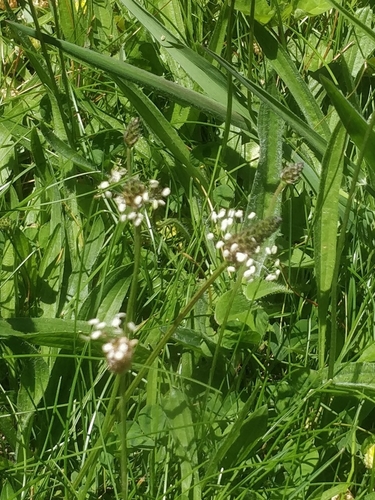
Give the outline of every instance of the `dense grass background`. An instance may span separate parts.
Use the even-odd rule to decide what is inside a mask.
[[[0,141],[0,389],[0,500],[21,499],[289,499],[308,500],[374,499],[374,398],[375,394],[374,291],[374,196],[375,192],[374,69],[373,1],[275,1],[137,0],[33,3],[2,3]],[[211,212],[222,207],[256,211],[257,217],[282,216],[281,228],[266,244],[277,243],[281,272],[278,281],[264,281],[273,264],[260,255],[256,279],[249,284],[224,270],[222,255],[207,236],[212,229]],[[164,206],[152,212],[139,228],[119,220],[115,202],[98,195],[98,186],[115,169],[127,168],[145,182],[155,178],[172,191]],[[99,342],[88,342],[89,320],[96,317],[108,323],[122,310],[137,324],[138,344],[130,372],[116,376],[107,370]],[[142,135],[131,150],[124,147],[123,132],[134,117],[141,117]],[[295,185],[280,184],[281,170],[293,163],[303,163],[302,179]],[[112,188],[120,193],[126,176]]]

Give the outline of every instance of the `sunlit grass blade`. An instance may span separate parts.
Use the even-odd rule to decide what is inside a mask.
[[[373,30],[368,26],[361,21],[357,16],[353,14],[339,3],[334,0],[326,0],[345,17],[350,20],[351,23],[359,28],[368,35],[371,39],[375,41],[375,34]]]
[[[145,27],[155,38],[160,44],[183,68],[188,75],[202,88],[205,93],[225,107],[228,99],[227,81],[223,74],[215,67],[211,63],[187,46],[180,40],[176,37],[152,15],[138,3],[133,0],[121,0],[121,2]],[[233,110],[246,118],[250,118],[247,108],[241,104],[235,95],[233,97]]]

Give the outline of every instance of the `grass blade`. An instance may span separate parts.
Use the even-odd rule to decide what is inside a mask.
[[[359,150],[362,150],[365,144],[365,147],[363,153],[369,168],[370,179],[374,188],[375,186],[375,132],[371,131],[368,131],[368,125],[366,121],[356,110],[351,104],[335,86],[330,80],[322,76],[321,77],[321,81],[337,112],[343,124],[349,135]],[[364,139],[369,132],[369,139],[364,145]]]
[[[328,140],[331,133],[329,128],[325,120],[325,117],[311,92],[296,67],[294,63],[280,44],[270,33],[269,31],[258,23],[255,23],[255,36],[265,55],[278,76],[284,81],[297,103],[306,119],[308,124],[321,136]]]
[[[307,124],[290,110],[279,102],[272,96],[258,85],[239,74],[235,69],[222,58],[210,51],[208,51],[212,56],[244,86],[257,96],[260,100],[264,102],[280,117],[305,139],[312,149],[321,157],[324,153],[327,145],[326,140],[322,137]]]
[[[318,196],[314,229],[315,233],[315,261],[318,292],[319,344],[319,367],[323,368],[325,360],[325,349],[327,326],[327,317],[330,300],[332,284],[336,262],[337,242],[337,230],[339,214],[339,194],[341,183],[347,133],[340,123],[335,128],[323,159],[322,174]]]
[[[79,61],[83,61],[95,68],[103,71],[110,75],[116,75],[126,80],[148,88],[168,97],[175,102],[193,106],[200,110],[224,120],[226,116],[226,105],[218,102],[211,98],[189,89],[187,89],[175,83],[126,63],[114,59],[110,57],[56,38],[50,36],[45,34],[41,34],[41,39],[46,43],[55,46]],[[21,32],[31,37],[39,39],[37,31],[31,28],[9,21],[9,24],[14,28],[16,32]],[[232,123],[237,126],[245,130],[248,129],[246,121],[239,113],[232,112]]]

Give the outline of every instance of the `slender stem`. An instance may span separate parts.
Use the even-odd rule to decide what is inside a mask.
[[[222,340],[224,335],[225,329],[232,306],[241,284],[244,272],[244,268],[240,271],[239,271],[237,279],[232,291],[229,302],[227,306],[223,320],[220,327],[219,332],[218,340],[216,345],[213,359],[209,375],[209,380],[207,385],[206,398],[207,399],[209,392],[210,388],[212,387],[212,383],[219,355]]]
[[[219,268],[213,273],[196,293],[189,302],[182,310],[170,327],[166,333],[161,339],[152,352],[124,394],[120,404],[127,402],[144,377],[146,373],[179,326],[184,319],[207,290],[215,281],[218,277],[226,268],[229,263],[223,262]],[[85,491],[87,491],[91,484],[92,475],[95,471],[94,463],[96,462],[98,456],[102,449],[101,442],[105,440],[115,421],[115,416],[111,410],[111,413],[107,412],[106,419],[106,424],[103,428],[102,436],[98,439],[86,461],[79,472],[73,484],[74,488],[78,489],[83,479],[87,476]],[[83,500],[85,496],[78,497]]]
[[[157,357],[175,332],[183,320],[189,313],[197,302],[218,277],[226,268],[228,264],[227,262],[223,262],[221,266],[217,269],[196,293],[189,302],[182,310],[172,324],[166,333],[161,339],[152,352],[128,388],[126,392],[126,400],[128,400],[135,389],[139,384],[145,375],[147,371]]]
[[[131,148],[128,147],[126,151],[127,159],[126,161],[128,173],[130,179],[133,173],[133,164],[132,159]]]
[[[128,484],[127,461],[127,403],[123,396],[124,396],[126,388],[127,374],[125,373],[117,376],[120,378],[120,404],[121,426],[121,440],[122,444],[121,449],[121,472],[122,494],[122,500],[127,500],[128,496]]]
[[[134,264],[133,275],[129,295],[126,314],[126,322],[133,322],[135,318],[136,304],[137,295],[138,287],[139,273],[141,257],[141,229],[140,226],[134,227]]]
[[[233,86],[232,76],[228,71],[227,82],[227,110],[222,142],[222,149],[221,153],[223,161],[224,161],[229,135],[231,123],[233,99],[232,100]],[[227,43],[226,58],[229,64],[231,63],[232,57],[232,30],[233,22],[234,0],[229,0],[229,12],[227,30]]]
[[[96,467],[93,463],[102,449],[102,442],[104,442],[113,425],[114,420],[113,417],[113,410],[115,406],[116,398],[119,391],[120,383],[120,377],[116,376],[114,382],[110,399],[102,426],[102,432],[95,445],[94,449],[89,456],[76,478],[73,486],[74,490],[78,490],[80,485],[85,477],[84,487],[79,492],[77,496],[77,500],[85,500],[87,497],[87,493],[91,486],[92,477],[96,472]]]
[[[274,194],[273,195],[266,213],[265,214],[264,218],[274,215],[276,204],[279,197],[282,192],[285,188],[286,187],[286,183],[284,182],[280,182]]]

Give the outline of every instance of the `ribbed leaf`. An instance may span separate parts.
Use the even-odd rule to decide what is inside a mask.
[[[283,146],[283,134],[285,126],[283,119],[277,114],[263,101],[260,107],[258,119],[258,128],[260,149],[258,165],[248,205],[248,212],[254,211],[260,219],[272,215],[280,215],[281,199],[281,195],[275,201],[274,194],[280,182],[280,174],[282,170]],[[277,91],[273,78],[267,88],[271,96],[277,99]]]

